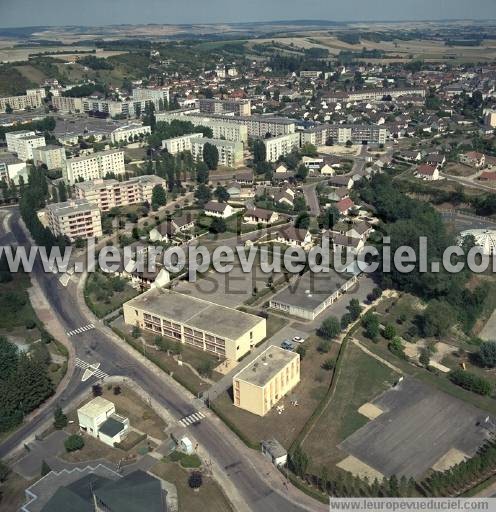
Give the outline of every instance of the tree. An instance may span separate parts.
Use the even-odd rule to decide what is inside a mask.
[[[425,337],[441,337],[445,335],[456,320],[453,309],[446,301],[432,300],[428,305],[424,312],[423,316],[421,318],[421,329]]]
[[[197,369],[198,373],[203,376],[207,377],[211,377],[214,366],[214,365],[213,361],[209,360],[204,360],[198,365]]]
[[[365,328],[365,335],[373,341],[376,341],[380,333],[378,316],[375,313],[369,312],[362,318],[362,324]]]
[[[230,196],[227,190],[224,186],[218,186],[215,190],[213,194],[216,199],[221,203],[226,202],[229,200]]]
[[[396,335],[396,330],[393,324],[389,323],[385,326],[384,333],[384,337],[388,340],[392,340]]]
[[[200,184],[197,188],[194,194],[194,195],[198,202],[202,205],[210,200],[211,196],[211,192],[209,188],[205,185],[204,184]]]
[[[67,452],[71,452],[79,450],[83,448],[85,443],[83,437],[79,435],[75,434],[74,434],[70,436],[64,441],[64,445]]]
[[[213,170],[217,169],[217,167],[219,160],[219,153],[217,147],[209,143],[205,143],[203,147],[203,160],[207,166],[209,170]]]
[[[428,349],[424,347],[424,348],[421,349],[419,356],[419,363],[423,366],[427,368],[429,366],[430,362],[430,353]]]
[[[299,445],[298,445],[289,456],[289,464],[290,468],[295,474],[301,478],[303,478],[306,474],[310,461],[309,457],[304,453]]]
[[[216,234],[223,233],[227,230],[227,226],[225,221],[224,219],[219,217],[215,217],[212,221],[209,227],[209,231]]]
[[[302,360],[305,356],[306,352],[306,348],[302,345],[301,344],[297,347],[296,351],[300,356],[300,357]]]
[[[68,423],[68,421],[67,417],[63,412],[62,408],[59,406],[57,406],[54,412],[54,420],[53,424],[56,429],[62,429],[66,427]]]
[[[350,314],[353,321],[357,320],[361,314],[362,308],[357,298],[352,298],[348,306],[348,309]]]
[[[166,194],[164,188],[160,185],[155,185],[152,191],[152,196],[151,200],[152,208],[156,211],[160,206],[164,206],[166,203]]]
[[[318,330],[318,334],[322,337],[329,340],[334,338],[338,336],[341,331],[340,322],[336,317],[331,316],[325,319]]]
[[[449,377],[452,382],[463,388],[481,395],[490,395],[492,391],[492,384],[485,379],[469,372],[460,369],[449,372]]]
[[[134,325],[136,326],[133,326],[132,333],[131,333],[133,338],[137,339],[138,338],[141,336],[141,330],[139,326],[138,325]]]
[[[297,169],[296,172],[295,176],[297,180],[303,181],[307,178],[308,174],[308,170],[306,166],[302,164],[300,164]]]
[[[352,322],[352,318],[350,313],[345,313],[341,318],[340,325],[341,323],[341,329],[343,330],[347,328]]]
[[[94,397],[97,397],[102,395],[104,393],[100,384],[94,384],[92,387],[92,393]]]
[[[479,349],[479,358],[482,365],[486,367],[493,368],[496,366],[496,342],[492,341],[482,342]]]
[[[339,219],[340,215],[339,210],[333,206],[326,209],[318,218],[319,226],[325,229],[332,229],[333,227]]]
[[[266,147],[263,141],[259,139],[258,139],[254,141],[253,146],[253,159],[255,164],[261,163],[266,161]]]
[[[188,479],[188,483],[189,487],[193,489],[196,489],[200,488],[203,482],[202,473],[198,471],[193,471],[190,475]]]
[[[331,358],[327,358],[322,364],[322,368],[325,370],[329,371],[333,370],[335,366],[335,361]]]
[[[58,184],[58,198],[59,202],[63,202],[67,201],[67,191],[66,186],[64,181],[60,181]]]
[[[0,483],[5,482],[10,472],[10,470],[9,468],[4,462],[0,461]]]
[[[306,212],[301,212],[303,213],[299,214],[295,221],[295,227],[301,229],[308,229],[310,225],[311,219],[310,215]]]

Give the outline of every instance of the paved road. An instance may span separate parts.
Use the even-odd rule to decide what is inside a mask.
[[[308,505],[310,498],[301,495],[298,500],[307,506],[297,505],[285,495],[275,491],[268,485],[268,480],[253,463],[253,459],[262,455],[251,451],[247,452],[239,447],[239,441],[215,418],[205,418],[195,429],[193,435],[209,454],[227,474],[250,510],[277,511],[292,511],[319,509],[317,501],[313,507]],[[96,329],[87,330],[71,337],[77,357],[91,363],[101,362],[100,369],[111,375],[118,375],[132,379],[162,406],[178,419],[197,411],[192,399],[167,378],[159,376],[113,341],[96,322]],[[38,282],[50,308],[67,332],[95,322],[95,319],[87,315],[77,301],[74,286],[62,287],[56,275],[44,273],[39,261],[33,270],[32,277]],[[53,407],[48,407],[40,412],[33,420],[19,428],[15,433],[0,444],[0,458],[5,457],[27,439],[33,436],[53,414]],[[73,403],[94,381],[94,377],[85,383],[81,382],[82,369],[76,369],[68,385],[60,397],[61,403]],[[28,246],[29,242],[19,224],[19,210],[14,210],[10,220],[12,230],[19,244]],[[291,489],[294,497],[297,490]]]
[[[309,211],[311,215],[317,217],[320,213],[320,207],[316,190],[316,188],[319,182],[315,182],[302,187],[304,195],[306,202],[310,209]]]

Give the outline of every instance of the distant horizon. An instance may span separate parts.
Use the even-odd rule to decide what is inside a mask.
[[[338,23],[375,23],[479,21],[496,20],[496,8],[494,0],[472,0],[469,5],[465,0],[364,0],[349,0],[345,3],[332,3],[327,0],[309,0],[303,5],[297,0],[253,0],[249,3],[238,0],[209,0],[208,5],[202,0],[142,0],[138,3],[134,0],[86,0],[84,6],[77,0],[1,0],[0,11],[0,27],[16,29],[43,27],[88,27],[156,25],[172,26],[183,25],[201,25],[275,23],[300,21]]]
[[[334,20],[328,19],[324,20],[312,19],[277,19],[265,20],[243,21],[194,22],[162,23],[154,22],[132,23],[81,24],[49,24],[8,26],[0,24],[0,29],[21,29],[44,28],[48,27],[53,28],[61,28],[80,27],[89,28],[129,26],[194,26],[205,25],[210,26],[223,25],[242,25],[296,23],[317,23],[323,25],[327,23],[332,24],[341,25],[363,23],[379,24],[382,23],[405,23],[428,22],[444,22],[448,23],[459,22],[492,22],[496,23],[496,14],[494,18],[429,18],[407,19],[394,19],[370,20],[366,19],[344,20]]]

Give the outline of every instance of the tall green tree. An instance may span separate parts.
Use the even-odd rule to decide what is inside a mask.
[[[213,170],[217,169],[217,167],[219,160],[219,153],[217,147],[212,144],[207,142],[203,147],[203,160],[207,166],[209,170]]]

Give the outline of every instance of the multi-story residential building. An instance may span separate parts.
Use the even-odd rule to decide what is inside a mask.
[[[156,115],[156,120],[169,122],[174,119],[192,122],[195,126],[202,125],[208,125],[205,123],[214,122],[221,123],[227,126],[246,126],[248,137],[259,137],[264,138],[269,134],[273,136],[285,135],[296,131],[296,125],[294,120],[289,118],[270,116],[234,116],[210,114],[210,115],[203,114],[193,111],[187,111],[181,110],[161,113]]]
[[[169,104],[170,96],[169,88],[165,87],[148,88],[143,87],[139,88],[134,88],[132,92],[132,98],[133,108],[135,112],[139,109],[143,113],[150,103],[153,103],[156,112],[164,109],[165,105]]]
[[[41,88],[39,89],[28,89],[25,95],[5,97],[0,97],[0,112],[6,112],[10,107],[13,111],[24,110],[28,108],[37,108],[42,106],[46,94],[45,89]]]
[[[47,220],[50,231],[56,236],[66,236],[72,241],[80,238],[85,239],[91,237],[98,237],[102,236],[101,216],[100,211],[97,205],[91,203],[84,199],[76,199],[65,202],[50,204],[46,207]]]
[[[156,185],[166,188],[166,181],[158,176],[150,175],[132,177],[130,180],[120,182],[114,179],[105,180],[99,179],[75,184],[76,193],[76,197],[97,205],[101,211],[108,211],[112,208],[147,202],[151,203],[153,190]]]
[[[52,96],[52,104],[53,108],[61,112],[74,113],[79,112],[83,112],[84,108],[82,98],[62,96]]]
[[[36,135],[36,133],[32,131],[20,131],[18,132],[10,132],[6,134],[6,139],[8,150],[16,153],[19,159],[25,161],[33,159],[33,148],[41,147],[46,145],[45,137],[41,135]]]
[[[151,134],[151,128],[152,127],[138,124],[132,124],[120,127],[115,130],[111,133],[111,139],[112,143],[127,142],[131,142],[136,141],[150,134]]]
[[[384,144],[388,136],[388,130],[385,126],[360,124],[355,125],[335,124],[323,124],[305,130],[301,132],[301,144],[310,143],[317,146],[326,145],[330,140],[334,144],[345,144],[349,141],[355,144]]]
[[[27,170],[26,163],[18,159],[14,154],[10,153],[0,153],[0,180],[7,182],[12,181],[17,185],[19,182],[19,177],[23,176],[24,179],[27,175]]]
[[[64,147],[53,145],[48,145],[46,146],[42,146],[37,148],[33,148],[33,159],[36,164],[40,163],[45,164],[48,170],[57,169],[62,168],[66,160],[66,155]]]
[[[67,184],[73,185],[76,182],[104,178],[107,174],[112,173],[119,174],[124,173],[125,169],[124,162],[124,151],[120,150],[109,150],[83,156],[67,159],[63,168],[63,177]]]
[[[166,289],[156,290],[152,289],[125,303],[123,307],[125,323],[172,339],[215,354],[233,361],[238,360],[266,337],[266,320],[260,317]]]
[[[314,79],[319,78],[322,74],[322,72],[317,70],[301,70],[299,76],[302,78],[309,78]]]
[[[203,149],[206,144],[211,144],[217,148],[219,155],[218,165],[229,167],[234,167],[243,162],[243,146],[240,142],[235,142],[218,139],[212,139],[201,137],[191,139],[191,151],[193,158],[197,161],[203,161]]]
[[[298,149],[300,146],[300,133],[289,133],[291,134],[277,136],[271,138],[263,139],[266,150],[266,161],[271,162],[275,162],[282,156],[288,155],[294,149]]]
[[[218,99],[200,99],[199,104],[200,112],[212,114],[222,114],[231,113],[238,116],[251,116],[251,101],[248,99],[228,99],[224,100]]]
[[[168,139],[162,141],[162,148],[167,150],[170,154],[174,155],[181,152],[186,151],[191,151],[192,146],[192,142],[194,139],[203,138],[203,133],[194,133]]]
[[[107,114],[112,117],[119,115],[134,115],[132,107],[129,102],[123,102],[105,99],[96,96],[94,97],[82,98],[83,108],[83,112],[99,112]]]
[[[493,128],[496,128],[496,110],[485,109],[484,112],[484,116],[485,124]]]
[[[233,398],[235,406],[260,416],[264,416],[288,393],[300,382],[300,357],[298,353],[286,350],[274,345],[271,345],[233,377]]]
[[[426,91],[424,88],[416,87],[411,88],[385,89],[365,89],[344,93],[340,91],[333,93],[327,94],[326,97],[329,101],[381,101],[383,98],[388,97],[395,99],[405,96],[419,96],[423,98],[426,96]]]

